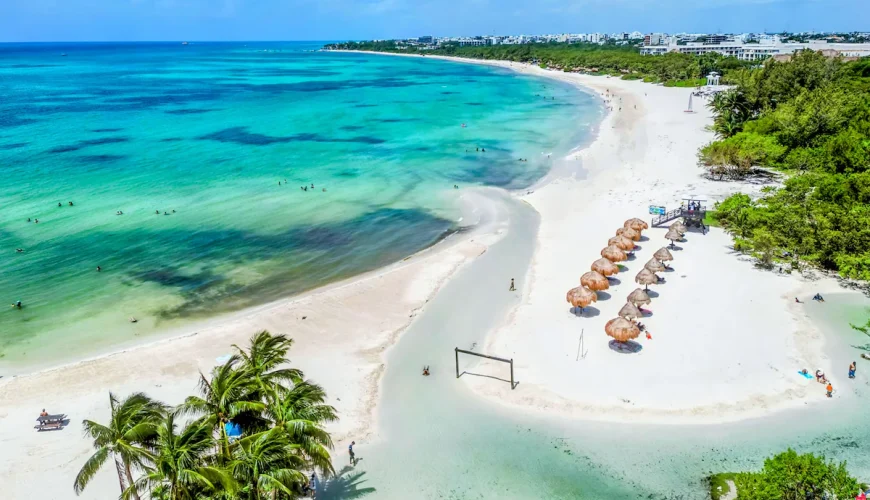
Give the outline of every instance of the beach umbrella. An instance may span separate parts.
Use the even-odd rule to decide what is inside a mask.
[[[566,299],[573,307],[580,307],[581,309],[587,306],[591,303],[597,301],[597,294],[593,291],[581,286],[579,287],[573,288],[567,292]]]
[[[663,247],[654,253],[654,258],[661,262],[672,261],[673,257],[667,248]]]
[[[636,241],[640,241],[641,234],[639,231],[629,228],[622,228],[624,229],[621,235],[631,240]]]
[[[654,258],[651,258],[644,266],[644,268],[649,270],[653,272],[662,272],[665,270],[665,266],[660,262]]]
[[[658,278],[653,272],[648,269],[643,269],[637,274],[635,279],[636,283],[644,285],[648,288],[648,285],[658,283]]]
[[[638,307],[630,302],[628,302],[619,310],[618,316],[628,319],[634,319],[642,317],[642,313]]]
[[[608,245],[614,245],[625,251],[630,251],[634,249],[635,245],[633,241],[628,238],[621,235],[616,236],[612,237],[608,240]]]
[[[602,258],[593,262],[591,266],[591,270],[599,273],[605,276],[609,276],[617,274],[619,271],[619,267],[612,262],[604,258]]]
[[[671,240],[671,245],[673,248],[674,244],[674,241],[679,240],[681,239],[682,235],[677,231],[673,229],[671,229],[666,233],[665,237],[666,239]]]
[[[589,271],[581,276],[580,283],[584,286],[594,291],[605,290],[609,288],[609,282],[605,276],[598,272],[594,271]]]
[[[638,288],[629,294],[627,301],[637,306],[649,304],[651,301],[647,293],[642,289]]]
[[[680,234],[684,234],[687,232],[687,228],[682,222],[678,221],[676,222],[675,222],[669,226],[669,230],[674,230],[680,233]]]
[[[600,256],[604,257],[612,262],[617,262],[624,261],[628,259],[628,257],[624,251],[615,245],[611,245],[601,250]]]
[[[623,318],[620,317],[609,320],[605,326],[605,333],[619,342],[624,342],[636,338],[640,335],[640,331],[637,325]]]
[[[624,224],[624,228],[631,228],[638,231],[641,231],[648,228],[647,223],[641,219],[637,218],[631,218],[633,219],[626,220]]]

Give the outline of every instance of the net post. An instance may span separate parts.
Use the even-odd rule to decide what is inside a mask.
[[[456,378],[459,378],[460,374],[459,376],[458,357],[458,348],[455,347],[454,352],[455,350],[455,362]]]
[[[513,390],[515,386],[514,383],[514,366],[513,359],[512,357],[510,361],[511,381],[511,389]]]

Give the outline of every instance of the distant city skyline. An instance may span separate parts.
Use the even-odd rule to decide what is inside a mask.
[[[560,0],[541,0],[533,3],[517,0],[194,0],[4,0],[0,5],[0,41],[134,41],[337,40],[405,38],[423,35],[456,36],[496,34],[602,32],[684,32],[717,33],[804,31],[870,31],[870,13],[865,0],[709,0],[703,3],[672,0],[637,2],[626,0],[582,0],[571,2]]]

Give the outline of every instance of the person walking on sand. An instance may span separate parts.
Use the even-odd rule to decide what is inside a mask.
[[[514,291],[516,290],[515,286],[515,282],[514,278],[511,278],[510,284],[509,291]]]
[[[355,445],[355,441],[352,441],[348,448],[349,452],[350,463],[353,467],[355,464],[355,454],[353,450],[353,446]]]
[[[826,387],[826,394],[828,398],[832,398],[832,394],[833,390],[832,384],[829,382]]]
[[[854,361],[850,364],[849,368],[848,375],[850,379],[854,379],[856,376],[856,362]]]

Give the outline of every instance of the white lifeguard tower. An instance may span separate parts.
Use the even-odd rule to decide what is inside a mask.
[[[706,86],[716,86],[720,85],[720,73],[713,71],[706,76]]]

